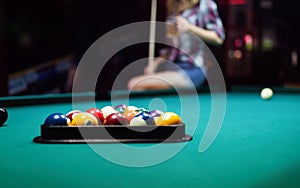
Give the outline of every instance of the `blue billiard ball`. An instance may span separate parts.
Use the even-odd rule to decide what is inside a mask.
[[[141,118],[146,121],[147,125],[155,125],[155,123],[153,118],[150,114],[149,112],[145,111],[139,113],[134,117],[137,117]]]
[[[68,119],[65,114],[61,113],[54,113],[50,115],[49,115],[44,122],[44,125],[47,126],[59,125],[66,126],[68,125]]]

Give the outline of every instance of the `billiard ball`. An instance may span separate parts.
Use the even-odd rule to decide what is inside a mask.
[[[263,90],[262,88],[260,95],[262,99],[267,100],[272,98],[273,97],[273,93],[272,89],[268,88],[264,88]]]
[[[156,119],[155,124],[158,126],[164,126],[178,124],[182,123],[182,121],[179,115],[173,112],[166,112],[164,113]]]
[[[152,110],[151,112],[150,110],[150,115],[154,118],[155,117],[159,117],[162,113],[163,115],[163,112],[159,110]]]
[[[100,124],[103,124],[104,123],[104,119],[105,119],[103,114],[101,110],[97,108],[91,108],[85,111],[95,116],[98,120]]]
[[[123,114],[128,121],[129,122],[130,122],[132,118],[136,116],[138,113],[137,111],[130,111],[128,110],[123,113]]]
[[[70,122],[73,120],[74,115],[81,112],[80,110],[73,110],[69,112],[66,114],[66,115]]]
[[[127,125],[128,123],[128,121],[124,115],[118,112],[114,113],[113,113],[106,117],[104,123],[104,125]]]
[[[157,121],[158,117],[159,117],[164,113],[162,111],[158,110],[153,110],[149,112],[151,113],[150,114],[154,121],[154,124],[157,124],[155,122]]]
[[[154,125],[155,123],[153,117],[151,117],[150,113],[145,111],[143,112],[138,113],[135,117],[137,117],[141,118],[146,121],[147,124],[150,125]]]
[[[110,114],[118,112],[111,106],[106,106],[102,108],[101,109],[101,110],[105,118],[110,115]]]
[[[124,113],[126,108],[127,108],[127,105],[125,104],[120,104],[114,107],[114,108],[117,112]]]
[[[125,110],[126,111],[137,111],[138,109],[138,107],[134,106],[130,105],[132,106],[127,106]]]
[[[7,108],[0,108],[0,126],[1,126],[5,123],[8,118],[8,113],[6,109]]]
[[[98,125],[99,123],[97,118],[93,115],[87,112],[79,112],[81,113],[76,113],[73,117],[72,121],[67,124],[70,126],[78,126],[83,125],[81,126],[88,125]]]
[[[67,126],[68,124],[68,119],[65,114],[61,113],[53,113],[51,114],[45,119],[44,124],[46,126]]]
[[[148,109],[144,108],[138,108],[136,111],[140,113],[141,112],[150,112]]]
[[[129,125],[132,126],[146,126],[147,124],[145,120],[140,117],[136,117],[132,118]]]

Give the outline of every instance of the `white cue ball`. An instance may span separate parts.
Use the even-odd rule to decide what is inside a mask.
[[[261,92],[260,94],[262,99],[267,100],[272,98],[273,94],[273,93],[272,89],[268,88],[264,88]]]

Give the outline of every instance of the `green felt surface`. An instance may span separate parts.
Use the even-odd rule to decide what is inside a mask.
[[[203,153],[198,152],[199,144],[210,116],[210,93],[199,93],[201,113],[193,141],[187,143],[181,151],[165,162],[149,167],[138,168],[122,166],[111,162],[98,155],[88,144],[33,144],[32,139],[40,134],[39,127],[47,115],[53,112],[67,112],[73,108],[71,103],[12,107],[8,108],[9,118],[5,126],[0,127],[0,188],[17,187],[122,187],[231,187],[300,187],[300,143],[299,139],[300,129],[300,95],[296,93],[276,93],[270,101],[263,101],[256,92],[234,92],[228,93],[225,118],[221,130],[214,143]],[[155,96],[166,103],[168,109],[180,113],[179,97],[173,96]],[[189,126],[192,122],[194,100],[189,100],[190,95],[186,95],[183,100],[191,106],[190,112],[185,116],[184,122]],[[142,97],[131,100],[134,105],[146,107],[154,99],[150,97]],[[120,150],[121,144],[107,144],[95,146],[101,148],[105,148],[115,151]],[[130,147],[150,147],[152,144],[129,144]],[[100,101],[95,104],[101,106],[109,105],[111,101]],[[89,103],[82,103],[78,105],[83,109],[91,107]],[[173,147],[184,143],[164,144],[164,147]],[[159,155],[164,155],[164,153],[153,153],[147,158]],[[114,156],[119,159],[125,156]],[[123,101],[113,101],[117,103]]]

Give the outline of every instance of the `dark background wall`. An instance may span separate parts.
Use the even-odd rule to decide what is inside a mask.
[[[1,6],[1,33],[0,37],[2,53],[1,58],[1,79],[5,80],[3,75],[7,73],[10,75],[36,65],[71,54],[74,58],[75,65],[88,47],[97,39],[108,31],[129,23],[150,19],[150,8],[151,0],[109,1],[59,0],[44,1],[30,0],[26,1],[16,0],[1,0]],[[219,11],[224,23],[227,38],[224,45],[220,48],[211,48],[218,58],[228,85],[241,84],[275,84],[296,83],[300,82],[300,75],[298,62],[292,62],[291,53],[298,54],[300,47],[300,40],[298,23],[300,18],[300,2],[292,0],[249,0],[242,4],[234,4],[234,0],[217,0]],[[147,56],[147,44],[141,44],[121,51],[112,61],[118,61],[118,63],[112,63],[114,67],[107,67],[106,72],[116,69],[116,72],[105,75],[113,78],[122,67],[135,60]],[[244,45],[240,47],[235,46],[236,39],[242,39],[247,33],[253,37],[253,46],[252,50],[247,50]],[[158,11],[157,20],[163,21],[165,17],[165,0],[158,0]],[[231,54],[237,50],[241,50],[243,56],[238,60]],[[271,48],[265,39],[271,36]],[[3,92],[6,82],[2,80],[1,87]],[[40,91],[36,90],[35,92],[47,92],[46,90]],[[107,89],[111,83],[107,83]]]

